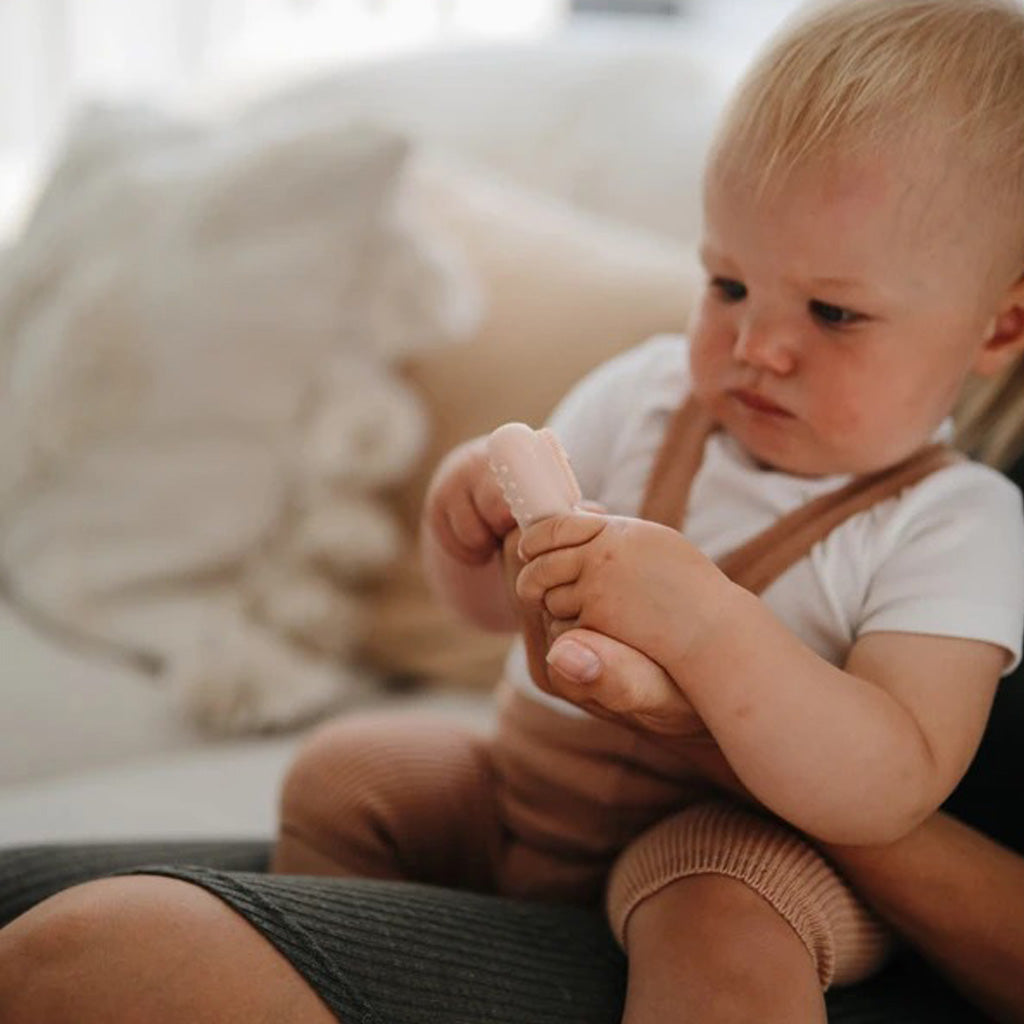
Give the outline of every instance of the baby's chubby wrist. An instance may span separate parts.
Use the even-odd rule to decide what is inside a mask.
[[[716,566],[712,565],[715,574],[710,573],[703,599],[693,606],[684,641],[672,645],[672,652],[664,667],[699,711],[702,704],[703,691],[709,687],[713,688],[727,669],[731,651],[735,648],[737,636],[750,625],[754,605],[761,605],[756,595],[734,583]]]
[[[703,686],[713,686],[726,664],[738,633],[749,619],[749,603],[758,599],[749,592],[736,584],[709,561],[706,571],[707,575],[701,586],[701,599],[691,604],[685,611],[685,623],[666,645],[661,663],[691,701],[699,705]]]

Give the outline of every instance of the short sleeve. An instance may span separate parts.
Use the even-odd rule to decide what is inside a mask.
[[[930,476],[897,501],[894,508],[877,513],[887,518],[878,534],[878,563],[867,590],[858,634],[879,631],[913,632],[986,641],[1008,650],[1006,674],[1020,662],[1024,620],[1024,520],[1020,491],[1001,474],[977,463],[965,463]]]

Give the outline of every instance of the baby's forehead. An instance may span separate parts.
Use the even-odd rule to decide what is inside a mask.
[[[990,267],[1004,257],[1008,233],[1004,217],[994,216],[966,168],[951,162],[909,161],[906,151],[840,151],[825,158],[806,161],[778,175],[766,185],[756,180],[758,171],[740,163],[707,179],[702,247],[713,256],[737,262],[747,269],[761,257],[785,250],[786,262],[800,268],[804,275],[849,278],[899,276],[920,281],[925,291],[929,280],[937,280],[936,269],[971,275],[981,266]]]
[[[714,193],[747,200],[740,204],[754,215],[779,203],[832,204],[853,211],[851,215],[869,217],[876,212],[892,221],[891,227],[926,238],[929,234],[955,232],[958,237],[967,233],[988,203],[981,202],[976,167],[962,156],[962,148],[951,144],[946,136],[917,132],[913,136],[871,141],[845,138],[830,146],[795,159],[781,158],[766,160],[764,154],[722,149],[712,157],[707,166],[705,196]]]
[[[964,145],[951,134],[949,120],[938,115],[908,119],[897,110],[890,119],[880,113],[865,125],[847,125],[809,139],[799,135],[773,135],[741,132],[720,134],[707,159],[707,175],[738,180],[760,193],[783,187],[793,178],[820,182],[823,187],[856,190],[865,174],[899,177],[910,186],[924,190],[975,163]]]

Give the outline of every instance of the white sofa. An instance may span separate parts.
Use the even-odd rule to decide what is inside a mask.
[[[444,446],[497,418],[537,419],[576,373],[655,330],[682,328],[690,299],[690,253],[698,222],[697,195],[702,154],[729,77],[692,41],[637,36],[568,38],[516,47],[425,55],[349,70],[260,97],[220,92],[202,97],[203,108],[236,125],[267,117],[282,125],[299,110],[380,124],[411,140],[413,165],[403,200],[428,229],[437,229],[451,247],[479,309],[464,346],[417,349],[408,362],[408,377],[423,393],[434,433],[387,501],[395,520],[409,528],[426,474]],[[222,736],[199,727],[183,711],[180,693],[130,667],[81,650],[34,626],[9,604],[0,604],[0,845],[54,839],[176,836],[268,836],[272,830],[277,784],[305,726],[264,735]],[[93,621],[132,641],[180,638],[207,614],[210,581],[176,581],[162,592],[125,597],[112,615],[102,608]],[[401,703],[487,722],[486,671],[473,667],[453,690],[432,686],[401,697],[371,686],[359,690],[358,704]],[[52,520],[31,522],[20,554],[46,542],[67,525],[47,505]],[[8,353],[0,368],[0,407],[19,398]],[[386,661],[394,633],[376,637],[377,677],[405,670]],[[493,666],[497,647],[485,638],[476,666]],[[389,591],[387,615],[412,583],[400,580]],[[47,319],[32,321],[44,349]]]

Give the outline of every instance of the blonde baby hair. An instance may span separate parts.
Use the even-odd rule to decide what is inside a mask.
[[[849,147],[868,151],[913,137],[943,136],[937,141],[955,143],[957,157],[973,164],[1024,208],[1024,9],[1014,0],[844,0],[814,6],[776,38],[743,79],[719,127],[711,165],[753,172],[761,188],[809,160]]]
[[[740,176],[764,199],[796,169],[836,154],[865,153],[921,142],[936,159],[958,164],[967,172],[964,199],[994,213],[993,261],[1016,260],[1024,275],[1024,6],[1014,0],[841,0],[812,6],[778,35],[744,77],[722,118],[709,156],[708,173]],[[998,379],[972,382],[956,414],[961,445],[986,461],[1003,468],[1024,450],[1024,366],[1017,364]]]

